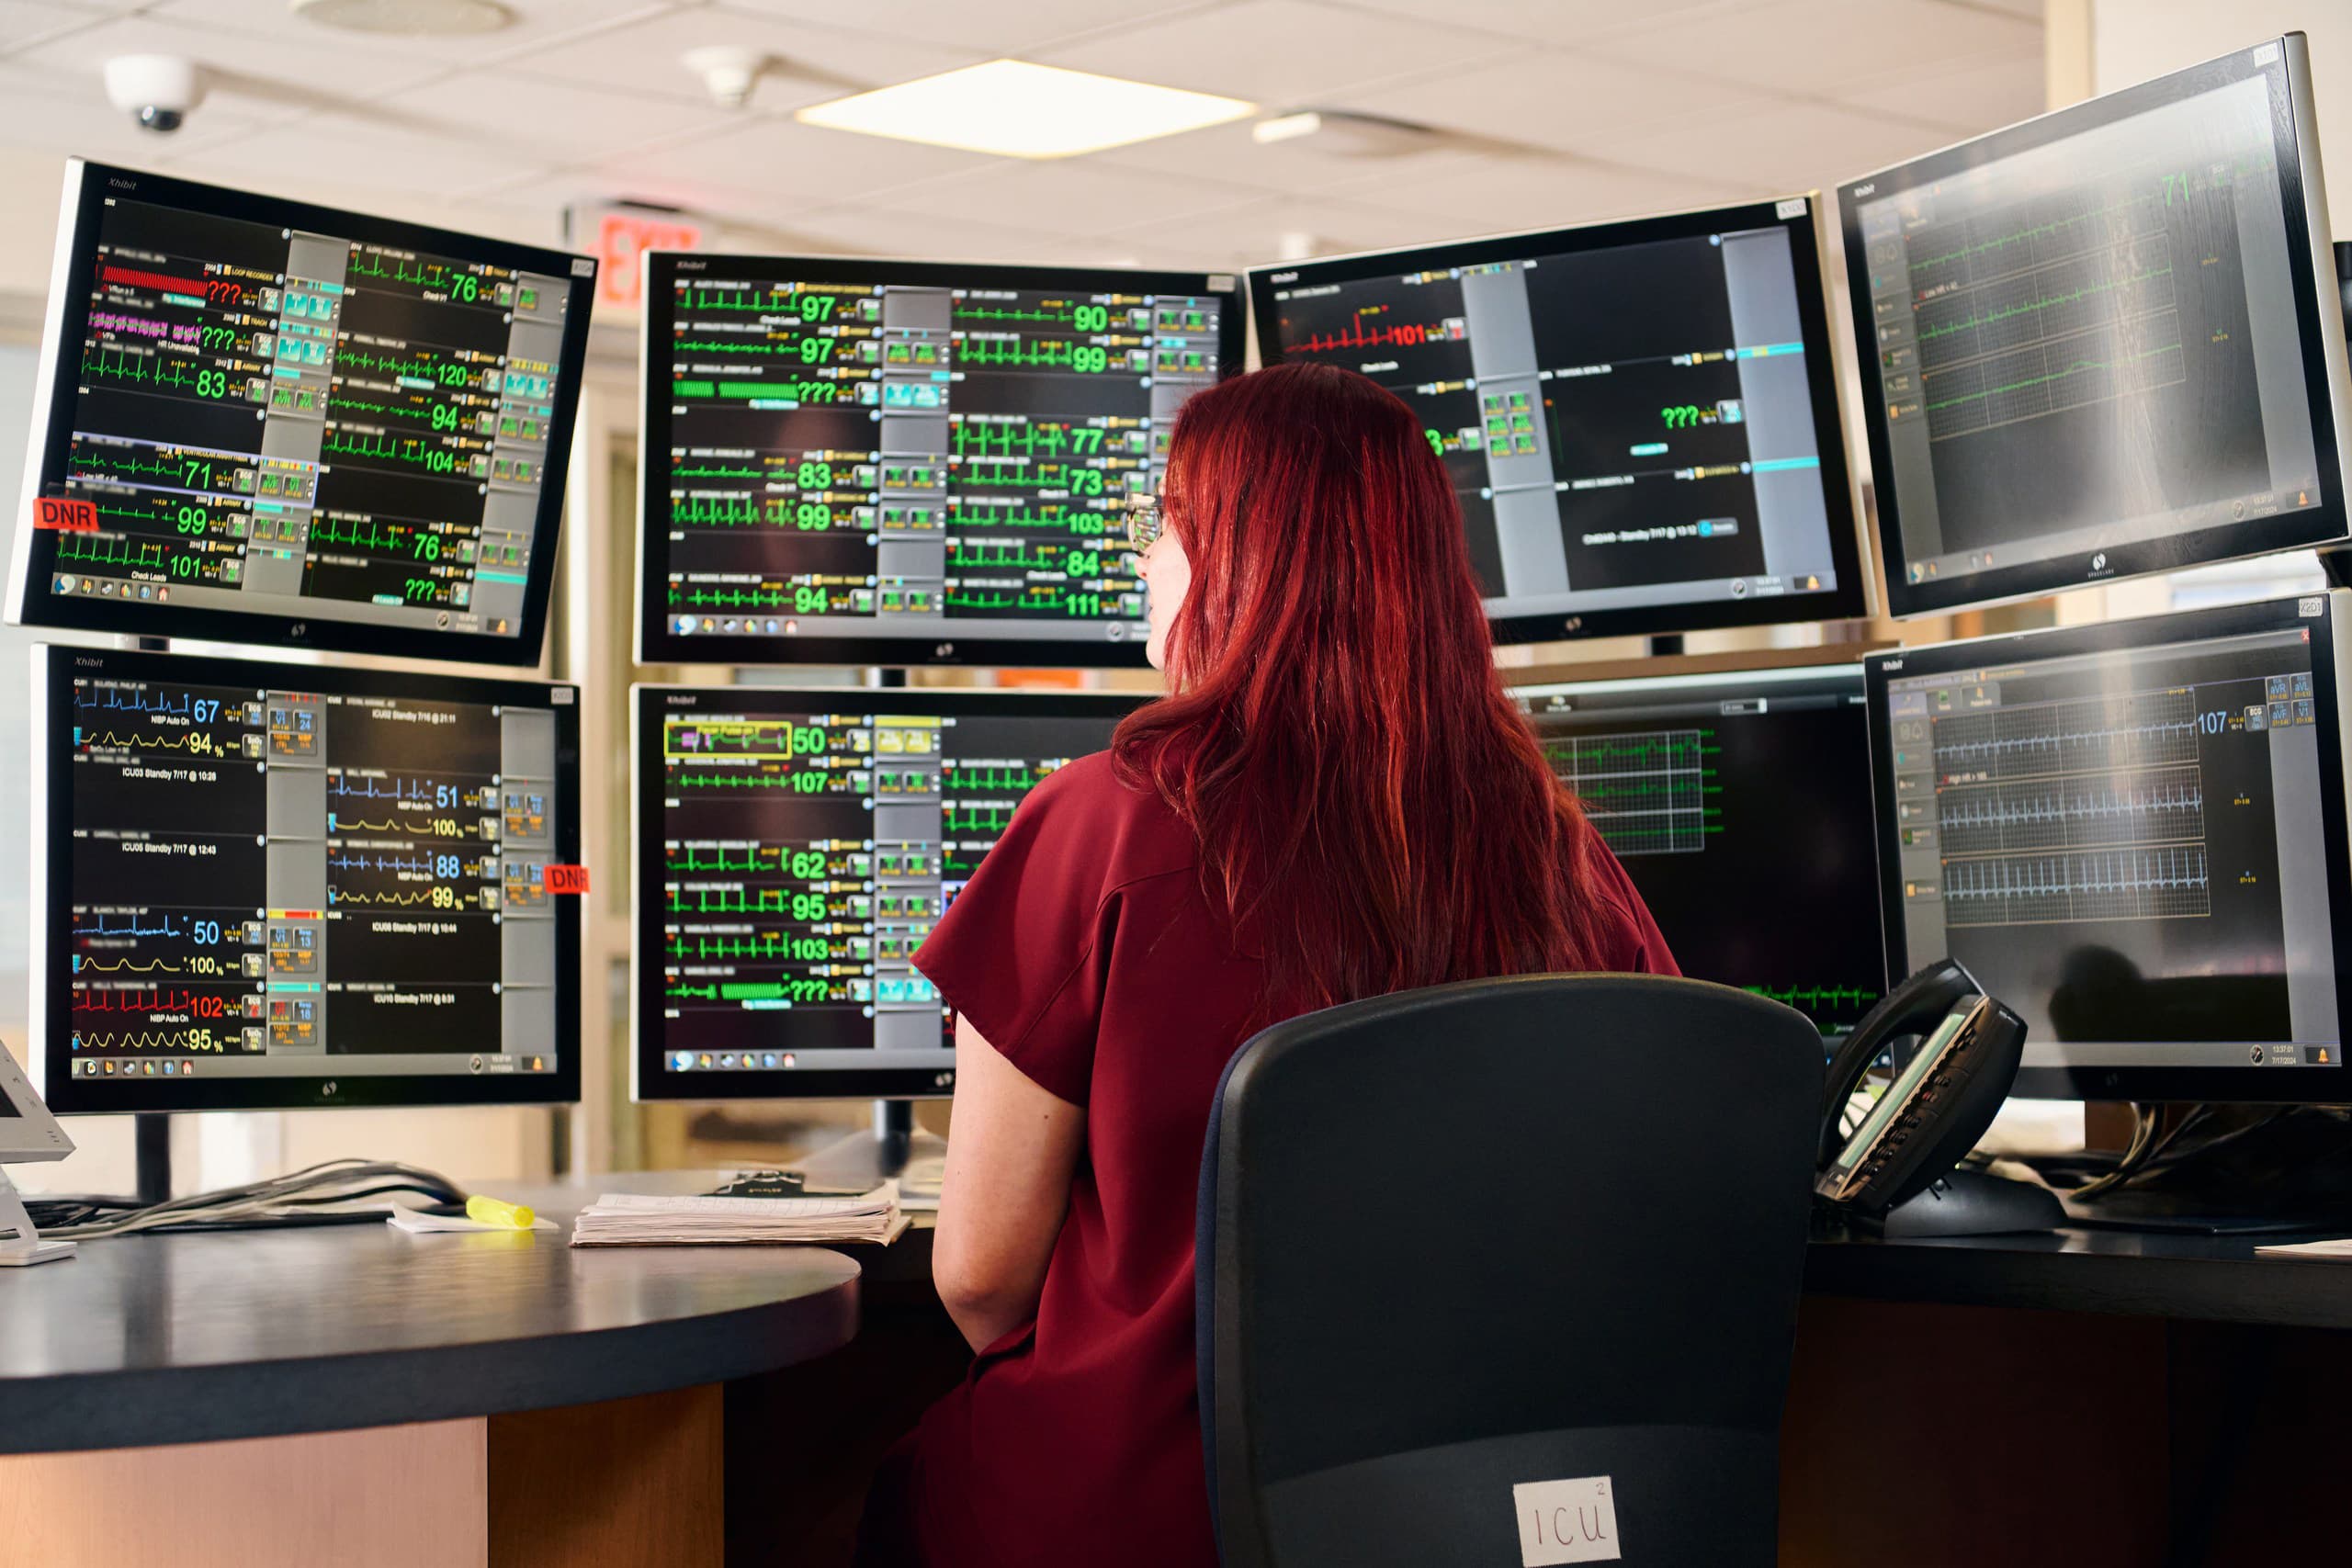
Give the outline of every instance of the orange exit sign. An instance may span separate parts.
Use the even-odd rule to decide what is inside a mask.
[[[598,294],[601,304],[634,309],[641,305],[643,291],[642,254],[649,249],[697,250],[704,240],[702,227],[673,217],[625,211],[605,211],[599,215],[594,249],[599,262]]]

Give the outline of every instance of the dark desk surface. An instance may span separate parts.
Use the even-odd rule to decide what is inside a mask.
[[[84,1244],[73,1259],[0,1273],[0,1453],[153,1445],[360,1427],[595,1402],[742,1377],[821,1356],[850,1342],[858,1325],[860,1266],[841,1254],[815,1248],[570,1248],[567,1232],[413,1235],[380,1224],[287,1231],[117,1238]]]
[[[1816,1239],[1810,1250],[1804,1285],[1808,1293],[1901,1301],[2149,1316],[2280,1326],[2352,1328],[2352,1262],[2257,1258],[2255,1247],[2290,1237],[2221,1237],[2070,1229],[2049,1234],[1937,1240]]]

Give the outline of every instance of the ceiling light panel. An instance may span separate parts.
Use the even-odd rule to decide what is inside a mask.
[[[809,125],[1003,156],[1056,158],[1104,150],[1236,120],[1254,113],[1256,106],[1241,100],[1012,60],[998,60],[804,108],[795,118]]]

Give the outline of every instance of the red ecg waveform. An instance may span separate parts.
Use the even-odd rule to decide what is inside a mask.
[[[1347,332],[1331,336],[1315,335],[1294,346],[1294,352],[1318,353],[1340,349],[1392,346],[1411,346],[1432,341],[1446,341],[1453,335],[1445,323],[1403,323],[1377,327],[1367,334],[1361,316],[1351,322]]]
[[[203,295],[208,288],[206,282],[182,279],[147,271],[107,265],[101,274],[105,281],[130,286]]]
[[[188,1011],[203,1017],[226,1017],[231,1010],[227,999],[218,996],[204,996],[183,989],[168,996],[162,991],[100,991],[83,993],[74,999],[74,1011],[101,1012],[119,1011],[147,1013]]]

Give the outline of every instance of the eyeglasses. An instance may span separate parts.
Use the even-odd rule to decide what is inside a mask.
[[[1165,531],[1166,524],[1164,509],[1159,497],[1153,494],[1138,494],[1128,498],[1126,504],[1126,535],[1132,547],[1139,552],[1149,548]]]

